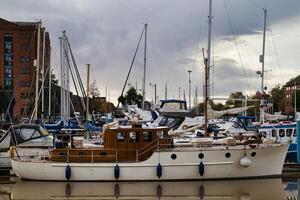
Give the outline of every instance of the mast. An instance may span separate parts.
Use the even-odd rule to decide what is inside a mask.
[[[208,25],[208,39],[207,56],[207,64],[208,70],[207,68],[208,72],[208,83],[207,87],[209,87],[211,86],[210,74],[211,60],[211,37],[212,33],[211,35],[212,30],[211,32],[212,26],[212,0],[209,0],[209,8]],[[208,94],[206,95],[210,96],[210,89],[208,88]]]
[[[43,43],[42,58],[42,83],[41,87],[42,91],[42,114],[44,114],[44,87],[45,71],[45,28],[42,29],[43,35]]]
[[[167,98],[167,83],[166,81],[165,88],[165,101]]]
[[[36,68],[36,76],[35,93],[35,99],[34,116],[34,120],[37,120],[38,116],[38,101],[39,85],[39,78],[40,62],[40,39],[41,29],[41,25],[42,21],[41,20],[38,22],[37,39],[37,51]]]
[[[189,76],[189,108],[191,111],[191,79],[190,75],[192,71],[190,70],[188,70]]]
[[[209,58],[205,57],[204,49],[202,48],[203,57],[204,61],[205,68],[204,87],[204,110],[205,122],[204,126],[205,130],[205,135],[208,136],[208,103],[209,99],[208,92],[208,82],[209,78],[207,77],[209,77],[208,70],[208,59]]]
[[[86,111],[86,122],[89,118],[89,93],[90,95],[89,87],[89,83],[90,69],[90,64],[86,64],[87,68],[87,96],[86,105],[87,103],[86,108],[87,108]]]
[[[143,86],[142,97],[143,95],[142,104],[142,109],[145,109],[145,98],[146,90],[145,92],[146,80],[146,56],[147,50],[146,52],[147,46],[147,28],[148,24],[146,22],[144,26],[145,34],[144,50],[144,65],[143,80]]]
[[[65,113],[64,106],[64,75],[63,58],[63,38],[61,37],[59,37],[60,45],[60,67],[61,75],[60,73],[61,77],[60,76],[61,84],[61,99],[60,104],[61,120],[65,119],[64,118],[64,111]]]
[[[264,123],[264,116],[265,114],[263,106],[264,106],[264,101],[263,97],[264,91],[264,75],[265,71],[264,67],[265,63],[265,46],[266,30],[266,23],[267,9],[263,8],[264,14],[264,22],[263,39],[263,44],[262,55],[260,55],[260,59],[258,60],[262,63],[261,80],[261,91],[262,95],[260,103],[260,122],[263,123]]]
[[[52,88],[52,83],[51,85],[52,81],[52,73],[51,64],[49,64],[49,84],[48,88],[49,86],[49,90],[48,94],[49,92],[48,103],[48,115],[50,118],[51,114],[51,96],[52,90],[51,92]]]

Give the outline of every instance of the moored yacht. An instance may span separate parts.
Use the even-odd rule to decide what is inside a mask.
[[[25,179],[62,181],[66,180],[77,181],[104,181],[125,180],[129,181],[138,180],[170,180],[217,179],[240,178],[249,178],[280,175],[282,170],[284,159],[288,146],[287,144],[269,143],[262,144],[260,140],[245,140],[237,141],[233,140],[217,144],[206,140],[198,140],[194,142],[192,146],[174,146],[172,137],[167,134],[168,128],[160,127],[152,128],[128,127],[106,128],[103,137],[104,140],[103,147],[93,148],[77,148],[69,142],[68,145],[55,145],[60,148],[51,149],[47,155],[31,155],[20,157],[17,156],[18,147],[11,151],[11,156],[12,168],[18,176]],[[271,165],[266,165],[266,163],[274,163]]]

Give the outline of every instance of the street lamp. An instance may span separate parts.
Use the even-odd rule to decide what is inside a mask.
[[[190,70],[188,70],[189,76],[189,109],[191,109],[191,80],[190,75],[192,71]]]
[[[156,104],[156,83],[149,83],[149,85],[153,87],[154,85],[154,104]]]

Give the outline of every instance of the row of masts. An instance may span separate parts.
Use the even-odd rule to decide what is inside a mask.
[[[68,66],[69,58],[68,51],[65,50],[68,48],[67,40],[64,30],[63,34],[60,38],[60,44],[61,80],[61,117],[65,122],[70,116],[70,70]],[[212,0],[209,0],[208,32],[207,58],[203,49],[203,54],[205,69],[205,84],[204,88],[205,122],[205,127],[207,128],[208,121],[207,116],[207,108],[210,96],[210,86],[211,84],[210,79],[211,57],[211,46],[212,24]],[[37,49],[36,72],[36,87],[35,98],[34,119],[36,120],[38,116],[39,83],[40,61],[41,25],[41,21],[39,21],[38,25],[37,36]],[[142,109],[144,109],[145,102],[146,88],[146,74],[147,52],[147,29],[148,25],[146,22],[143,29],[144,37],[144,68],[143,73],[142,96]],[[261,93],[264,94],[264,74],[265,70],[264,68],[265,46],[266,24],[266,16],[267,10],[263,8],[264,12],[264,21],[263,44],[263,49],[262,54],[260,57],[260,62],[262,63],[261,80]],[[42,80],[46,79],[45,78],[45,31],[43,31],[42,66]],[[49,69],[49,107],[48,114],[51,115],[51,69]],[[44,113],[44,81],[42,81],[42,87],[41,85],[42,95],[42,113]],[[189,104],[191,108],[191,104],[190,71],[189,70]],[[261,122],[264,122],[264,111],[262,108],[260,111],[260,118]],[[86,98],[86,106],[87,104],[86,113],[86,117],[88,120],[88,112],[89,100],[90,99]],[[125,84],[126,85],[132,66],[133,62],[132,62]],[[262,97],[261,102],[261,109],[264,105],[264,101]],[[165,93],[166,98],[167,96],[167,86],[166,84]],[[89,86],[89,76],[87,79],[87,86]],[[87,88],[87,98],[89,95],[89,91]],[[88,69],[88,77],[89,75],[89,65],[87,65]],[[134,59],[138,48],[137,48],[134,57]],[[139,45],[141,37],[138,44]],[[156,94],[155,99],[156,101]]]

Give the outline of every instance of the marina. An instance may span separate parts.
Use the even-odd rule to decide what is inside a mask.
[[[18,0],[0,2],[0,200],[55,199],[220,199],[259,200],[274,199],[293,200],[300,199],[300,111],[299,34],[298,25],[300,21],[299,2],[266,1],[248,0],[241,2],[211,0],[182,2],[174,0],[158,1],[124,2],[65,0],[63,4],[46,0],[34,0],[19,5]],[[15,17],[10,13],[18,13]]]

